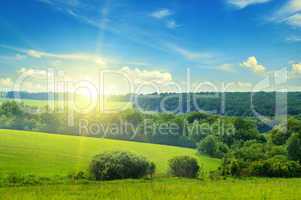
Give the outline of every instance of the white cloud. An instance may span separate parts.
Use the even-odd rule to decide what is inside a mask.
[[[168,9],[161,9],[156,11],[155,11],[151,13],[151,16],[158,19],[162,19],[172,15],[173,13]]]
[[[286,22],[290,25],[296,27],[301,27],[301,12],[300,14],[296,14],[291,16],[286,19]]]
[[[241,92],[252,91],[253,85],[251,83],[247,82],[235,81],[237,82],[230,82],[225,84],[225,92]]]
[[[100,56],[95,54],[85,53],[68,53],[64,54],[56,53],[51,53],[43,51],[41,51],[33,49],[25,49],[13,47],[14,46],[2,45],[0,43],[0,47],[3,48],[11,50],[16,52],[21,53],[16,55],[15,59],[25,58],[26,56],[38,59],[42,58],[46,58],[58,60],[63,60],[76,61],[92,63],[99,65],[104,65],[107,63],[106,59]]]
[[[301,1],[299,0],[290,0],[280,8],[275,14],[275,15],[284,17],[287,16],[294,14],[300,11],[301,11]]]
[[[188,50],[182,47],[178,46],[174,44],[170,44],[170,43],[165,45],[171,50],[179,54],[185,58],[186,59],[192,61],[197,61],[199,62],[203,60],[212,58],[212,55],[208,53],[196,52]]]
[[[175,20],[169,20],[169,22],[168,20],[166,24],[167,28],[173,29],[179,27],[179,26],[176,22]]]
[[[27,53],[28,56],[36,58],[42,58],[40,57],[45,56],[48,54],[46,53],[34,50],[28,50]]]
[[[172,81],[172,75],[168,72],[162,72],[158,70],[142,70],[138,68],[136,68],[132,69],[128,67],[124,67],[120,70],[123,74],[124,72],[131,80],[132,81],[136,83],[150,83],[150,82],[158,84],[163,84]]]
[[[228,0],[228,3],[240,9],[246,8],[247,7],[251,5],[266,3],[271,1],[273,0]]]
[[[266,71],[266,70],[265,66],[262,65],[258,63],[258,62],[255,56],[251,56],[253,57],[250,57],[245,61],[242,63],[241,62],[241,66],[247,68],[253,72],[260,75],[264,74]]]
[[[295,74],[301,74],[301,63],[295,63],[297,64],[293,64],[292,67],[292,72]]]
[[[22,59],[26,58],[26,56],[21,54],[16,54],[15,59],[17,61],[24,60]]]
[[[175,20],[173,19],[165,19],[172,15],[174,14],[168,9],[161,9],[156,11],[155,11],[149,15],[152,17],[159,20],[164,20],[166,27],[170,29],[174,29],[178,27],[179,27],[179,26]]]
[[[285,4],[276,12],[273,15],[270,19],[272,21],[280,23],[286,23],[289,25],[296,27],[301,27],[301,1],[299,0],[290,0]]]
[[[105,60],[101,57],[93,54],[77,53],[63,54],[56,54],[45,52],[34,50],[31,49],[26,51],[27,55],[34,58],[44,58],[42,57],[49,58],[58,59],[76,61],[93,62],[96,64],[100,65],[104,65],[106,64]]]
[[[13,86],[13,83],[11,79],[9,78],[3,78],[1,79],[0,80],[0,85],[1,87],[10,88]]]
[[[296,43],[301,42],[301,37],[299,36],[292,35],[292,36],[287,37],[286,40],[288,42]]]
[[[45,78],[47,76],[47,72],[48,71],[39,69],[27,68],[22,68],[16,72],[20,75],[21,75],[40,78]]]
[[[298,78],[300,78],[301,76],[300,77],[301,73],[301,63],[292,63],[291,69],[289,72],[289,70],[287,71],[288,79],[291,80]]]
[[[220,65],[219,64],[218,69],[226,72],[233,72],[236,70],[233,69],[234,65],[233,64],[229,64],[227,63],[225,64]]]

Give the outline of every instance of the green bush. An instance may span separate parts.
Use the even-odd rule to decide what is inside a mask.
[[[192,157],[186,156],[179,156],[169,160],[169,171],[172,176],[181,177],[191,178],[195,178],[198,176],[200,169],[200,168],[196,159]]]
[[[125,152],[107,152],[98,155],[93,158],[90,164],[90,172],[92,176],[95,180],[105,180],[124,179],[131,178],[135,179],[143,177],[149,175],[153,175],[155,168],[154,164],[149,162],[144,158],[131,153]]]
[[[288,140],[288,144],[287,148],[288,152],[288,155],[291,160],[293,160],[301,162],[301,134],[293,133],[289,139]]]
[[[253,162],[250,167],[250,174],[253,175],[257,176],[278,177],[300,177],[301,173],[301,167],[299,163],[297,162],[288,160],[285,156],[274,156],[274,157],[267,160]]]
[[[218,138],[212,135],[208,135],[208,136],[204,138],[201,142],[197,144],[197,149],[199,153],[203,153],[208,155],[212,157],[222,158],[229,150],[228,146],[225,144],[219,141],[218,142]]]

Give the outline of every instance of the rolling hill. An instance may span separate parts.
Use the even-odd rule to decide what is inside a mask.
[[[81,170],[86,170],[91,159],[95,155],[105,151],[114,151],[118,150],[125,151],[130,151],[144,156],[155,163],[157,167],[157,176],[166,174],[168,161],[172,157],[180,155],[190,155],[198,158],[205,171],[216,169],[219,163],[218,159],[210,158],[206,156],[198,156],[194,149],[143,143],[123,141],[98,138],[94,138],[75,136],[57,135],[44,133],[9,130],[0,130],[0,175],[9,173],[28,174],[43,176],[67,175],[73,172]]]

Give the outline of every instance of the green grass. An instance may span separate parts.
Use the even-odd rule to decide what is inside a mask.
[[[105,101],[104,105],[103,105],[106,110],[119,110],[128,109],[132,108],[132,104],[128,102],[122,101]],[[44,107],[48,105],[48,100],[40,100],[22,99],[18,99],[20,100],[14,100],[16,101],[19,103],[23,103],[23,104],[28,106],[35,107],[39,108]],[[75,101],[74,103],[75,103],[78,108],[79,109],[89,105],[89,103]],[[61,108],[66,104],[62,101],[55,101],[54,104],[55,107]],[[4,98],[0,98],[0,104],[6,101],[15,101],[13,100],[15,99]]]
[[[167,179],[155,179],[154,181],[138,180],[132,180],[104,182],[82,185],[57,185],[47,186],[25,187],[20,187],[0,188],[0,199],[7,200],[15,200],[19,199],[26,200],[44,200],[48,199],[57,200],[73,200],[86,199],[93,200],[100,199],[139,200],[150,200],[154,199],[159,200],[167,200],[171,199],[176,200],[183,200],[187,199],[192,200],[233,200],[237,199],[254,200],[295,200],[300,199],[301,193],[301,179],[262,179],[240,180],[204,181],[184,179],[176,179],[171,178]]]
[[[100,138],[94,138],[74,136],[59,135],[33,132],[6,130],[0,130],[0,175],[15,173],[22,175],[30,174],[38,176],[53,176],[57,175],[64,176],[77,171],[87,169],[90,161],[93,156],[102,152],[115,150],[128,151],[142,155],[156,164],[158,176],[165,175],[168,168],[168,160],[175,156],[184,155],[189,155],[198,158],[206,171],[217,169],[220,161],[206,156],[198,156],[194,149],[143,143],[104,139]]]
[[[21,99],[16,102],[23,103],[24,103],[24,105],[35,107],[45,107],[48,103],[48,101],[46,100],[37,100],[25,99]],[[6,101],[15,101],[12,99],[4,98],[0,98],[0,104]]]
[[[85,199],[94,200],[98,199],[141,200],[160,200],[167,199],[182,200],[186,199],[193,200],[212,200],[210,199],[221,200],[246,199],[267,200],[300,199],[301,193],[301,179],[278,179],[260,178],[219,180],[213,181],[206,179],[204,181],[192,179],[160,178],[159,176],[165,174],[167,170],[167,160],[175,156],[182,155],[188,155],[197,157],[204,167],[205,171],[216,169],[220,161],[209,157],[196,155],[195,150],[191,149],[160,145],[104,139],[48,134],[44,133],[6,130],[0,130],[0,176],[16,172],[18,174],[31,174],[39,176],[50,176],[58,175],[63,176],[75,171],[86,169],[90,160],[94,155],[104,151],[115,150],[122,150],[134,152],[144,156],[156,163],[157,167],[157,177],[153,180],[124,180],[104,182],[78,182],[67,181],[60,184],[55,182],[50,185],[43,184],[38,186],[4,187],[0,188],[0,200],[44,200],[48,199],[57,200],[76,200]]]

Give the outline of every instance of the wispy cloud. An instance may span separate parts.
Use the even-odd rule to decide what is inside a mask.
[[[301,36],[291,35],[292,36],[288,36],[286,39],[287,42],[293,43],[297,43],[301,42]]]
[[[9,61],[20,61],[26,58],[26,55],[18,54],[18,53],[15,55],[4,56],[0,55],[0,60]]]
[[[9,78],[1,78],[0,81],[0,86],[6,88],[11,88],[13,85],[13,81]]]
[[[235,82],[230,82],[225,84],[225,91],[228,92],[241,92],[252,91],[253,85],[253,84],[249,82],[245,82],[237,81]]]
[[[181,26],[177,24],[175,20],[170,20],[166,22],[166,23],[167,28],[173,29]]]
[[[273,21],[279,23],[285,23],[291,26],[296,27],[301,27],[301,1],[299,0],[290,0],[286,3],[269,18],[270,21]]]
[[[106,63],[106,59],[102,57],[95,54],[83,53],[69,53],[65,54],[53,53],[31,49],[26,49],[15,47],[4,45],[0,45],[0,47],[5,48],[22,54],[16,54],[19,56],[15,58],[21,58],[25,56],[26,56],[38,59],[44,58],[53,59],[75,61],[88,62],[93,63],[99,65],[105,65]]]
[[[229,4],[234,6],[239,9],[242,9],[252,5],[266,3],[271,1],[273,0],[227,0],[227,1]]]
[[[241,63],[241,66],[250,70],[256,74],[261,75],[265,74],[266,70],[266,67],[263,65],[259,64],[256,57],[255,56],[251,56],[253,57],[250,57],[245,61]]]
[[[295,62],[297,63],[293,63],[291,64],[291,68],[292,69],[288,70],[287,76],[288,74],[288,79],[291,80],[301,78],[301,63]]]
[[[175,20],[174,19],[170,19],[170,16],[174,15],[174,14],[171,10],[167,9],[159,9],[161,10],[157,10],[151,13],[150,16],[158,20],[162,20],[164,21],[167,28],[171,29],[175,29],[175,28],[179,27],[179,26]]]
[[[289,25],[296,27],[301,27],[301,12],[300,14],[296,14],[289,17],[285,20]]]
[[[292,71],[293,73],[301,75],[301,63],[296,63],[292,65]]]
[[[157,19],[162,19],[172,15],[174,14],[168,9],[160,9],[158,10],[157,10],[151,13],[150,16]]]
[[[123,73],[124,73],[129,76],[130,79],[133,80],[137,83],[151,83],[162,84],[167,83],[172,81],[172,77],[171,73],[167,72],[163,72],[158,70],[142,70],[138,68],[134,68],[124,67],[119,70]]]
[[[99,56],[93,54],[79,53],[61,54],[57,54],[39,51],[30,49],[26,52],[28,56],[30,56],[36,58],[44,58],[42,57],[49,58],[67,60],[78,61],[89,62],[93,62],[96,64],[101,65],[105,65],[106,63],[104,59]]]
[[[45,78],[47,75],[47,71],[45,70],[30,68],[22,68],[16,72],[20,75],[34,77],[41,78],[41,77]]]
[[[186,59],[190,61],[194,61],[199,62],[205,61],[213,58],[213,55],[209,53],[202,52],[198,52],[192,51],[174,44],[169,43],[165,45],[174,52],[178,53],[179,54]]]
[[[225,72],[235,72],[234,65],[235,64],[224,63],[226,64],[222,64],[218,66],[218,69]]]

